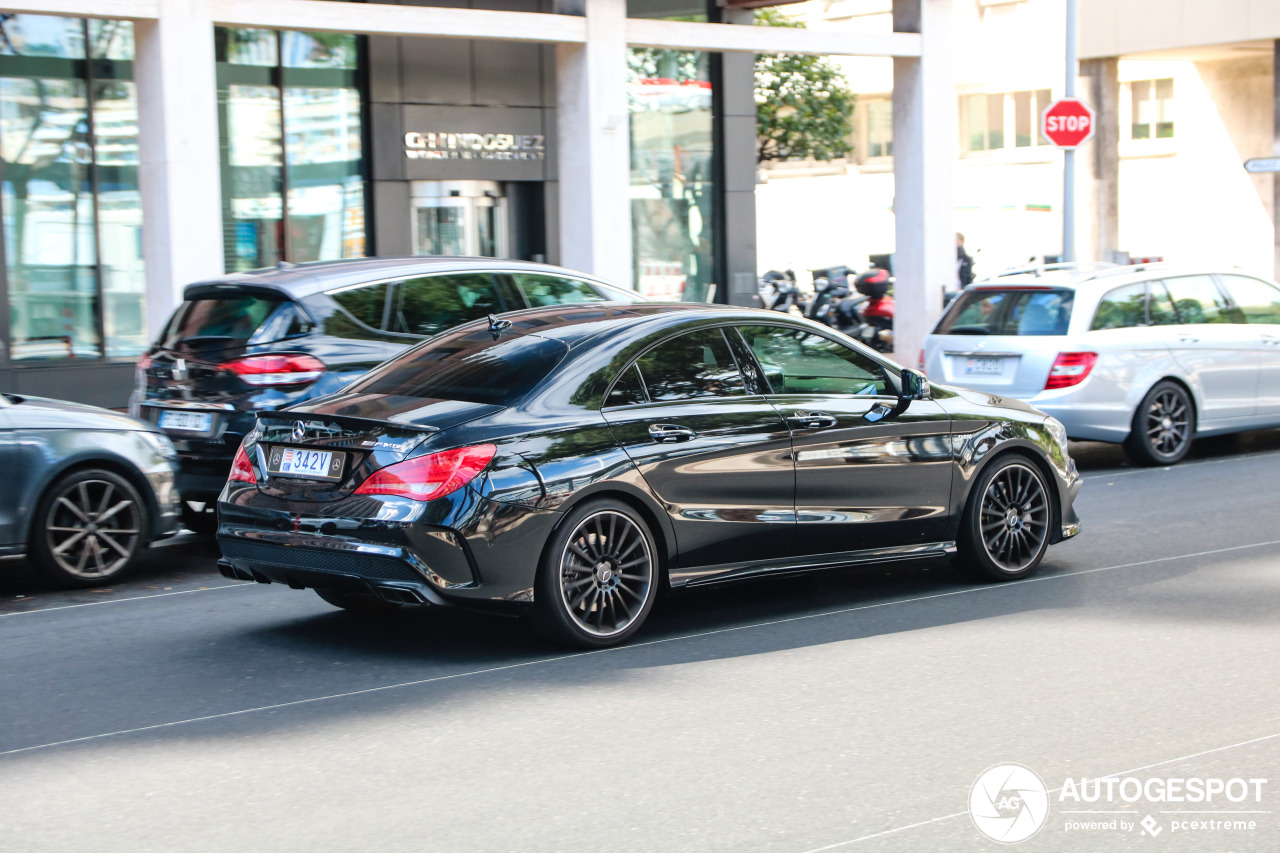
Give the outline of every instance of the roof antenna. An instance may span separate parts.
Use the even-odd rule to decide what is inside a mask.
[[[496,340],[502,333],[511,327],[512,323],[508,320],[499,318],[493,314],[489,314],[487,318],[489,325],[489,330]]]

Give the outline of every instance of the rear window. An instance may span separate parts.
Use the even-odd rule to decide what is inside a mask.
[[[944,316],[935,330],[935,334],[961,335],[1044,336],[1066,334],[1070,320],[1075,291],[1068,289],[1045,289],[1041,290],[980,288],[963,291]]]
[[[516,403],[556,367],[569,349],[564,343],[533,335],[502,334],[496,341],[493,334],[484,329],[442,335],[381,365],[345,389],[351,392],[438,399],[507,406]]]
[[[188,300],[180,304],[161,337],[161,345],[167,349],[181,345],[198,346],[208,345],[213,346],[249,341],[282,306],[292,315],[291,304],[284,300],[248,294],[221,298],[203,298]]]

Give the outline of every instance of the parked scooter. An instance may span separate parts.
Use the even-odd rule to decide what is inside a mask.
[[[844,331],[844,326],[848,324],[845,314],[840,311],[840,307],[849,294],[848,276],[853,272],[848,266],[815,269],[811,271],[813,277],[814,295],[805,308],[804,314],[808,318]]]
[[[794,275],[789,269],[786,273],[771,269],[759,278],[757,286],[757,296],[763,309],[788,312],[795,308],[803,313],[802,296],[796,283]]]
[[[847,334],[879,352],[892,352],[894,348],[893,328],[894,300],[889,294],[893,281],[888,270],[874,268],[857,275],[854,286],[860,296],[845,300],[839,308],[846,313],[848,327],[843,323],[839,328]]]

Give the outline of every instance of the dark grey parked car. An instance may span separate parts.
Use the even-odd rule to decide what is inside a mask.
[[[0,555],[26,555],[52,582],[69,587],[86,587],[109,583],[131,567],[141,550],[153,542],[175,534],[179,526],[179,510],[175,486],[176,453],[169,439],[155,428],[128,416],[90,406],[35,397],[0,394],[0,466],[7,473],[6,488],[0,492]]]
[[[216,524],[215,502],[227,479],[234,453],[254,423],[254,414],[335,392],[380,363],[431,336],[484,316],[529,307],[551,307],[589,302],[636,302],[641,296],[587,275],[548,265],[488,258],[417,257],[375,258],[291,265],[230,275],[186,286],[183,300],[149,352],[141,360],[130,412],[164,429],[181,455],[178,488],[183,501],[183,520],[191,530],[211,534]]]

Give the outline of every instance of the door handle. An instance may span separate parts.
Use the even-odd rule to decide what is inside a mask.
[[[649,435],[658,443],[673,443],[689,441],[698,436],[695,431],[686,427],[670,424],[651,424],[648,428]]]
[[[838,422],[836,417],[830,414],[822,412],[796,411],[787,419],[789,424],[795,428],[808,429],[824,429],[836,426]]]
[[[1260,336],[1263,344],[1271,346],[1280,346],[1280,338],[1264,334]]]
[[[1184,334],[1180,334],[1179,339],[1182,343],[1193,344],[1199,342],[1199,338]]]

